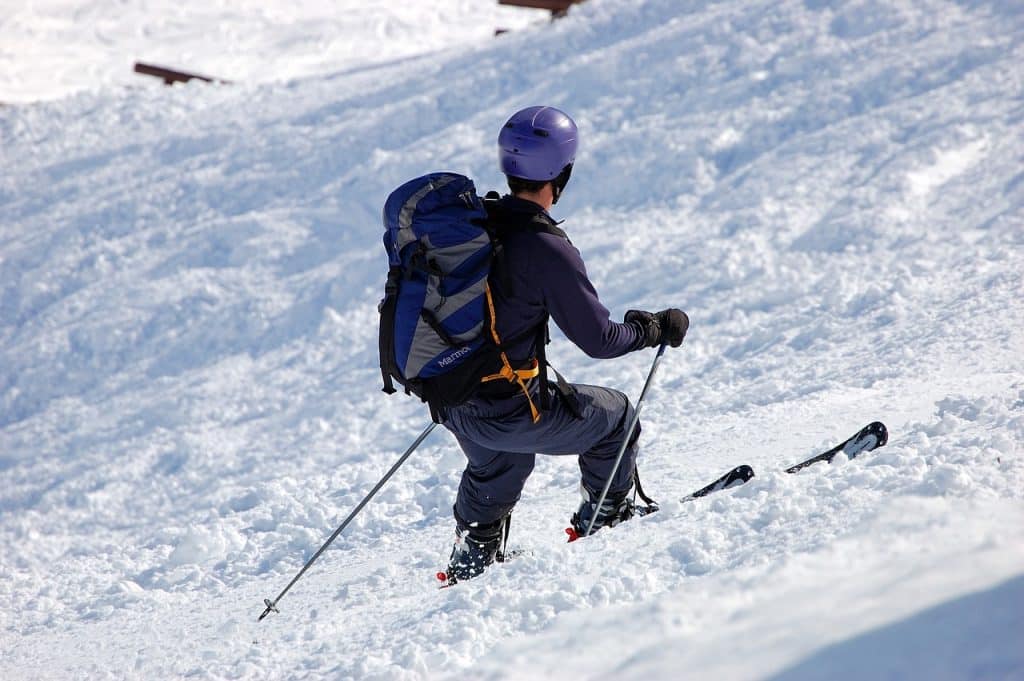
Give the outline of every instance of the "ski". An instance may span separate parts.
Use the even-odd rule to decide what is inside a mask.
[[[747,482],[754,476],[754,472],[750,465],[743,465],[737,466],[707,485],[684,497],[683,502],[706,496],[712,493]],[[658,511],[660,507],[655,503],[634,506],[634,517],[642,517]],[[504,552],[502,558],[495,562],[505,562],[523,555],[529,555],[530,551],[522,549],[512,549]],[[436,572],[436,578],[441,584],[439,588],[447,588],[457,583],[445,571]],[[570,527],[565,530],[568,535],[568,541],[572,542],[581,537]]]
[[[848,439],[828,450],[787,468],[785,472],[792,474],[819,462],[830,462],[841,452],[851,459],[862,453],[870,451],[885,445],[888,439],[888,434],[885,424],[876,421],[869,424]],[[680,502],[687,502],[717,491],[746,483],[755,476],[751,466],[741,465],[733,469],[711,484],[682,498]]]
[[[851,459],[862,453],[871,451],[886,444],[888,439],[888,433],[885,425],[877,421],[869,424],[845,441],[829,450],[794,465],[786,469],[786,473],[795,473],[818,462],[831,462],[837,454],[841,452]]]
[[[737,466],[707,485],[682,498],[683,503],[746,482],[754,476],[754,472],[750,465],[744,465]],[[635,505],[633,512],[633,517],[642,517],[658,511],[661,507],[656,503],[641,505]],[[582,537],[570,526],[565,531],[568,536],[568,541],[573,542]]]
[[[818,462],[830,462],[841,452],[851,459],[865,452],[871,451],[885,445],[888,439],[888,433],[884,424],[876,421],[869,424],[848,439],[828,450],[785,469],[787,473],[795,473]],[[707,496],[716,492],[741,485],[752,479],[755,475],[753,468],[745,463],[733,468],[709,484],[681,498],[680,502],[684,503]],[[660,510],[658,504],[636,505],[633,517],[641,517]],[[457,583],[444,572],[437,572],[437,579],[442,582],[441,588],[447,588]],[[521,549],[514,549],[504,553],[502,562],[530,553]],[[572,527],[566,529],[570,542],[580,538]]]
[[[706,496],[712,493],[743,484],[754,477],[754,470],[748,465],[744,464],[736,467],[726,473],[711,483],[696,491],[683,497],[680,501],[684,503],[699,498]]]

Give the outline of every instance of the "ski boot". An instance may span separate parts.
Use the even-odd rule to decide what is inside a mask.
[[[598,493],[593,493],[581,485],[581,492],[583,499],[578,509],[571,518],[571,527],[566,529],[570,542],[585,536],[592,519],[597,518],[593,522],[593,532],[603,527],[613,527],[633,517],[638,511],[634,501],[630,496],[630,490],[615,493],[609,492],[601,506],[597,508]]]
[[[439,572],[436,577],[450,585],[481,575],[490,564],[504,561],[504,550],[510,523],[510,515],[495,522],[485,525],[457,523],[455,540],[449,562],[447,572]]]

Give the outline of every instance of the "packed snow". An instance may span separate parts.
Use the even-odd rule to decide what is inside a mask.
[[[233,82],[262,83],[350,73],[387,63],[486,42],[498,30],[518,29],[537,22],[544,14],[479,0],[415,0],[403,3],[360,0],[257,2],[250,0],[219,0],[212,4],[166,0],[77,0],[0,3],[0,102],[30,102],[113,86],[160,87],[160,79],[141,78],[132,71],[135,61]]]
[[[1024,679],[1024,49],[1024,7],[1009,2],[832,0],[770,1],[587,0],[559,20],[486,2],[189,3],[43,1],[12,7],[0,21],[0,325],[0,653],[6,678],[655,679]],[[563,531],[578,501],[576,461],[541,457],[513,517],[511,543],[527,553],[453,589],[438,589],[434,573],[446,566],[454,528],[451,508],[464,460],[452,436],[438,428],[264,621],[256,618],[430,422],[423,404],[380,392],[375,324],[386,271],[379,212],[391,188],[435,169],[470,174],[481,191],[503,188],[493,144],[502,122],[519,107],[544,103],[564,108],[580,123],[582,141],[573,179],[556,210],[612,313],[682,306],[693,322],[685,344],[666,355],[644,408],[640,475],[662,511],[568,545]],[[547,356],[566,377],[639,394],[654,352],[591,361],[556,331]],[[891,441],[874,452],[786,475],[782,469],[840,441],[874,419],[887,423]],[[129,72],[135,58],[229,78],[234,84],[165,87]],[[758,471],[749,484],[685,504],[677,500],[742,462]]]

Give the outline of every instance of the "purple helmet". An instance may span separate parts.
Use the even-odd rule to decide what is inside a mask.
[[[534,106],[520,110],[511,117],[501,130],[498,140],[500,166],[503,173],[509,176],[526,180],[541,181],[555,180],[574,162],[578,141],[577,126],[570,116],[555,108],[543,106]]]

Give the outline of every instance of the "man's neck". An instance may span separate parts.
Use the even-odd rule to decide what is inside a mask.
[[[553,193],[550,184],[546,184],[542,189],[536,192],[520,192],[513,194],[518,198],[532,202],[540,206],[546,211],[550,210],[554,203],[553,198]]]

